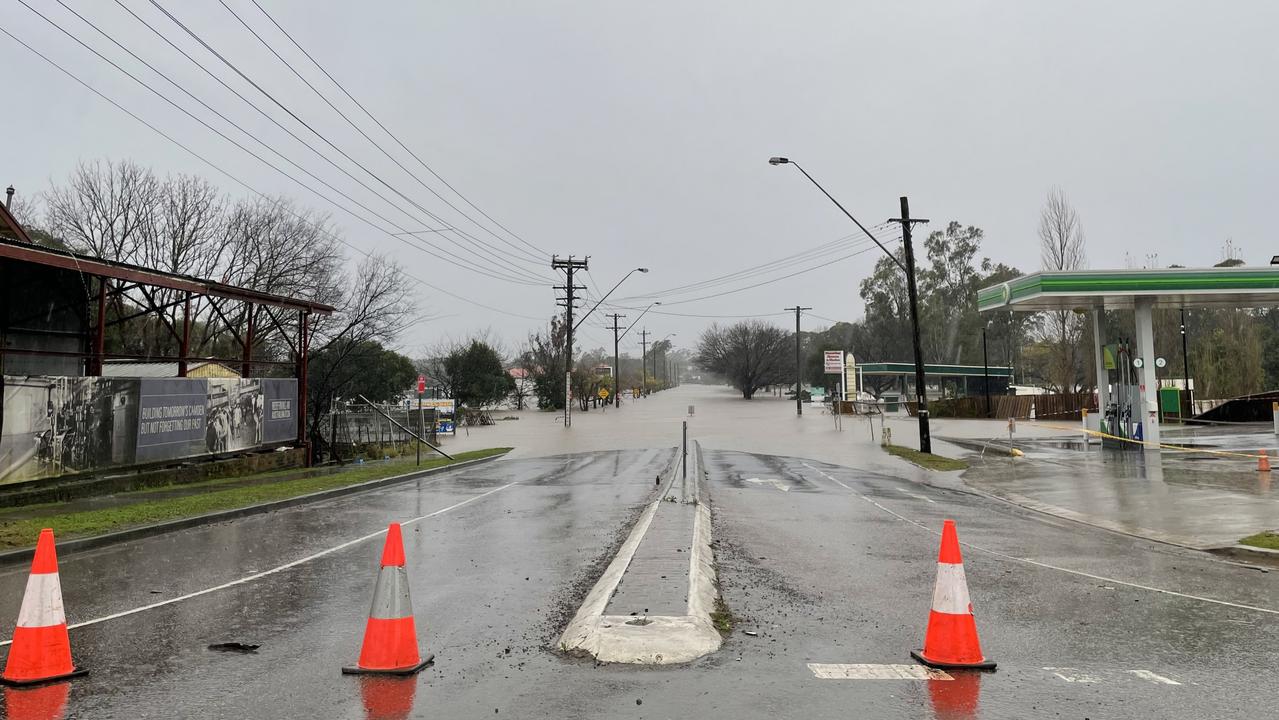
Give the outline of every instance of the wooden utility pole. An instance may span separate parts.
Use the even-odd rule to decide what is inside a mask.
[[[927,219],[910,219],[908,198],[904,196],[900,198],[901,218],[890,218],[890,222],[899,222],[902,226],[904,258],[912,325],[912,345],[915,358],[916,393],[920,440],[920,452],[931,454],[931,442],[929,426],[929,415],[927,406],[925,368],[922,352],[919,319],[916,275],[912,241],[912,224],[917,223],[928,223]]]
[[[564,423],[565,427],[571,427],[571,375],[573,364],[573,331],[574,327],[573,314],[576,298],[574,293],[578,290],[584,290],[585,286],[574,284],[573,277],[575,271],[588,269],[589,256],[581,260],[576,260],[570,255],[566,260],[562,260],[557,256],[553,256],[551,267],[556,270],[564,270],[566,274],[566,282],[564,286],[553,286],[557,290],[563,290],[565,294],[562,304],[565,308],[566,316],[565,379],[565,406]]]
[[[795,377],[795,390],[796,408],[797,416],[802,416],[801,384],[802,380],[801,337],[801,311],[813,309],[809,307],[798,306],[791,308],[785,308],[786,311],[795,311],[795,336],[796,340],[795,353],[796,362]]]

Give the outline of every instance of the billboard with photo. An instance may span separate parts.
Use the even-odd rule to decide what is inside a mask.
[[[297,383],[295,379],[66,377],[56,376],[3,376],[3,423],[0,427],[0,483],[9,483],[101,469],[244,450],[267,444],[292,442],[297,436]]]

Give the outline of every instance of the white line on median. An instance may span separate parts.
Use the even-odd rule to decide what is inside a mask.
[[[915,664],[832,664],[808,663],[809,668],[818,679],[881,680],[953,680],[952,676],[943,671]]]
[[[1279,609],[1265,608],[1183,593],[1102,576],[1003,553],[966,542],[961,542],[962,546],[997,557],[1100,581],[1172,596],[1251,611],[1279,615]],[[883,511],[899,519],[939,536],[940,532],[922,523],[907,518],[880,504],[871,498],[858,492],[838,479],[806,463],[802,464],[815,471]]]
[[[273,568],[246,576],[223,584],[136,608],[69,625],[68,630],[96,624],[120,618],[191,599],[225,589],[254,581],[320,558],[349,547],[385,534],[387,530],[383,529]],[[518,482],[512,482],[436,511],[400,522],[402,526],[411,524],[441,515],[518,484]],[[12,639],[1,641],[0,646],[11,645]]]

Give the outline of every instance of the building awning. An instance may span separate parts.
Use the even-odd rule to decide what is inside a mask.
[[[1108,309],[1133,309],[1138,298],[1150,298],[1154,307],[1224,307],[1233,308],[1279,306],[1279,267],[1235,267],[1231,268],[1206,268],[1037,272],[979,290],[977,296],[979,312],[1001,309],[1026,312],[1103,308]]]

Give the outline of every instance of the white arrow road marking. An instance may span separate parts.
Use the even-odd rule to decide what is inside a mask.
[[[789,492],[790,487],[779,480],[770,478],[766,479],[754,478],[749,478],[745,481],[759,485],[771,485],[777,489],[784,492]]]
[[[935,501],[931,499],[921,495],[913,493],[903,488],[898,488],[898,490],[904,494],[917,499],[924,500],[931,503],[935,503]]]
[[[943,671],[915,664],[831,664],[809,663],[808,667],[818,679],[881,680],[953,680],[952,676]]]
[[[1136,669],[1134,670],[1128,670],[1127,672],[1140,678],[1146,680],[1159,684],[1175,685],[1179,685],[1182,683],[1157,674],[1151,671],[1142,669]]]

